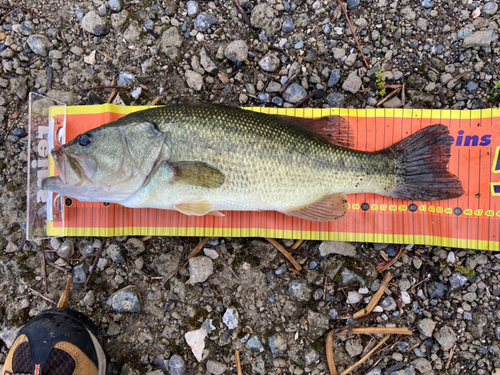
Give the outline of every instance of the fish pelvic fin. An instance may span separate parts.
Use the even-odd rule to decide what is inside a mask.
[[[225,180],[225,176],[217,169],[214,168],[203,162],[191,161],[183,161],[179,162],[167,162],[166,164],[174,173],[174,175],[171,182],[189,184],[209,188],[216,188],[221,187]]]
[[[206,200],[202,200],[197,202],[191,203],[181,203],[174,206],[176,210],[186,215],[191,216],[189,215],[200,216],[209,215],[223,217],[225,215],[213,209],[212,205]]]
[[[338,146],[351,148],[354,147],[355,138],[354,133],[348,122],[343,118],[339,116],[329,116],[318,118],[309,118],[286,116],[279,115],[280,118],[289,122],[292,122],[302,127],[312,131],[320,136],[329,143]]]
[[[347,195],[344,193],[336,193],[327,195],[317,201],[305,206],[285,212],[285,214],[312,221],[327,222],[342,218],[347,213]]]
[[[389,196],[396,198],[425,201],[442,200],[460,197],[464,194],[464,190],[458,177],[448,171],[447,166],[450,157],[451,141],[448,127],[439,124],[427,127],[404,139],[382,152],[392,152],[395,156],[396,170],[401,173],[397,189]]]

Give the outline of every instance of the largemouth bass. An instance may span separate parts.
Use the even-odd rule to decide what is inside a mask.
[[[179,105],[154,108],[132,113],[115,121],[79,135],[70,142],[51,150],[59,175],[43,180],[43,188],[81,201],[117,203],[127,207],[173,209],[188,215],[223,215],[220,211],[231,210],[255,211],[271,210],[313,221],[329,221],[343,217],[347,210],[347,193],[373,193],[395,198],[424,201],[449,199],[461,196],[464,191],[458,178],[447,170],[451,145],[448,127],[441,125],[429,126],[386,149],[375,152],[363,152],[352,149],[353,137],[348,124],[339,117],[309,119],[262,114],[233,107],[206,104],[202,105]]]

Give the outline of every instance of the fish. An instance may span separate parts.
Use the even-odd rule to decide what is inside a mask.
[[[59,175],[43,179],[42,188],[84,202],[99,202],[114,203],[133,208],[152,208],[174,210],[186,215],[207,215],[224,216],[223,211],[276,211],[306,220],[324,222],[345,217],[348,207],[347,193],[372,193],[399,199],[422,201],[445,200],[459,197],[465,193],[458,177],[448,171],[451,143],[448,127],[440,124],[428,126],[385,149],[370,153],[354,149],[354,134],[347,121],[339,116],[308,118],[264,114],[236,107],[214,104],[177,104],[138,111],[79,135],[69,142],[50,151]]]

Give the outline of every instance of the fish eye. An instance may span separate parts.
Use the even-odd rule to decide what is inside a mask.
[[[79,145],[84,147],[88,146],[91,142],[91,141],[90,137],[86,134],[82,134],[79,138]]]

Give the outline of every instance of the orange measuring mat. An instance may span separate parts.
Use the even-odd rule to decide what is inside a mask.
[[[133,209],[114,204],[105,206],[101,203],[84,203],[73,200],[65,207],[64,228],[56,221],[48,223],[47,233],[51,236],[109,236],[128,235],[185,236],[261,237],[391,243],[407,243],[490,250],[500,250],[500,109],[467,111],[399,109],[297,109],[247,108],[266,113],[305,117],[341,116],[349,123],[355,134],[355,149],[373,151],[385,148],[429,125],[440,124],[448,126],[453,139],[449,170],[458,176],[465,190],[465,194],[459,198],[442,201],[425,202],[394,199],[373,194],[348,194],[349,209],[345,217],[336,221],[324,223],[313,222],[270,211],[255,212],[224,211],[224,217],[206,216],[200,217],[186,216],[176,211],[149,209]],[[83,132],[145,107],[121,107],[107,104],[98,106],[66,107],[66,142]],[[52,160],[49,174],[56,173]]]

